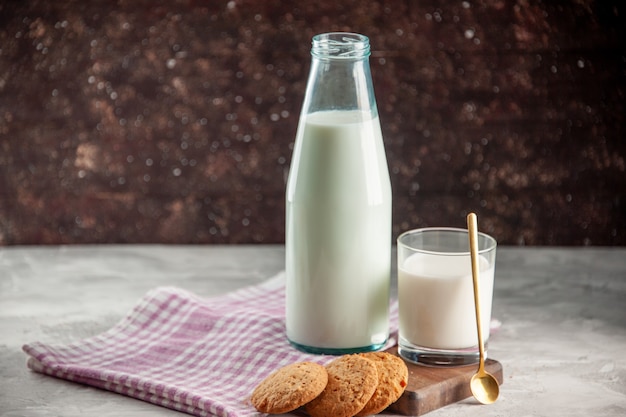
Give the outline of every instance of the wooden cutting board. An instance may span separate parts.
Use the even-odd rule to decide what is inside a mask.
[[[456,367],[431,367],[413,364],[406,361],[409,372],[409,376],[407,388],[400,399],[390,406],[387,410],[394,413],[411,416],[420,416],[434,410],[465,399],[472,396],[469,385],[471,378],[479,367],[475,365]],[[497,360],[487,359],[485,363],[485,370],[495,376],[499,384],[503,383],[503,367]],[[397,347],[387,350],[397,356]]]

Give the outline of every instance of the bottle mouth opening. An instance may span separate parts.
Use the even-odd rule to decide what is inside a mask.
[[[349,59],[369,57],[370,53],[369,37],[356,33],[340,32],[327,33],[315,35],[312,40],[312,45],[311,54],[316,57],[320,58],[345,59]]]

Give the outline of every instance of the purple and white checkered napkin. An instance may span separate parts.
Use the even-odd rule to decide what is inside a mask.
[[[248,287],[216,298],[201,298],[179,288],[158,288],[149,292],[126,317],[111,329],[99,335],[67,345],[50,345],[37,342],[25,345],[23,349],[29,355],[28,366],[38,372],[108,390],[197,416],[218,416],[239,417],[260,415],[250,403],[249,398],[255,386],[272,371],[286,364],[306,360],[324,364],[334,358],[327,356],[306,354],[291,347],[286,339],[284,309],[285,305],[284,274],[280,274],[259,285]],[[397,326],[397,304],[392,305],[392,335]]]

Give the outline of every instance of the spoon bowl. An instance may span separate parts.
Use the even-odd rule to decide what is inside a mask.
[[[470,388],[472,393],[476,400],[483,404],[491,404],[495,402],[499,395],[499,385],[494,376],[484,371],[482,373],[478,372],[472,376],[470,383]]]
[[[480,310],[478,252],[478,234],[477,219],[475,213],[470,213],[467,217],[473,283],[475,310],[477,328],[479,351],[479,367],[477,372],[472,377],[470,383],[470,387],[472,394],[476,400],[483,404],[490,404],[496,401],[499,395],[499,386],[498,382],[494,376],[485,371],[484,365],[485,361],[484,343],[482,336],[482,330]]]

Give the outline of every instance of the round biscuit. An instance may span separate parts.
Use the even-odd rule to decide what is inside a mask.
[[[250,400],[257,410],[263,413],[280,414],[292,411],[308,403],[320,394],[327,385],[328,377],[325,367],[319,364],[310,362],[298,362],[283,367],[275,371],[263,380],[254,390]]]
[[[373,361],[377,367],[379,383],[373,395],[363,409],[355,415],[361,417],[380,413],[393,403],[399,399],[405,390],[408,383],[408,369],[404,361],[398,356],[385,352],[368,352],[360,355]]]
[[[378,375],[375,362],[356,354],[340,356],[325,366],[328,373],[328,384],[319,396],[306,405],[306,410],[311,417],[352,417],[362,409],[371,397],[378,385]]]

